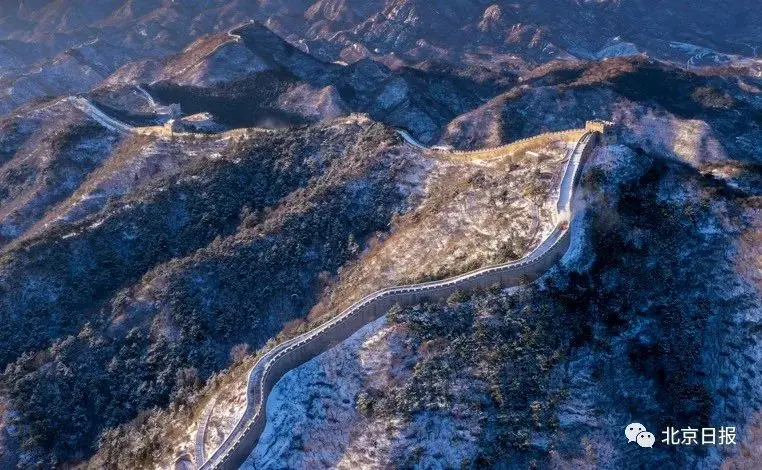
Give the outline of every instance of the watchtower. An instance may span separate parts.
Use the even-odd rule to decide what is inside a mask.
[[[597,119],[586,121],[585,130],[600,133],[601,145],[610,145],[615,144],[617,140],[615,123],[608,121]]]
[[[169,120],[165,122],[163,126],[165,135],[168,134],[173,137],[176,132],[182,132],[185,130],[183,125],[180,120],[173,119],[169,119]]]

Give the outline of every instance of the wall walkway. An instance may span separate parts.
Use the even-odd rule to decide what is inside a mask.
[[[570,244],[569,223],[572,209],[571,204],[584,161],[595,146],[599,133],[575,130],[541,135],[520,141],[519,145],[531,141],[533,146],[544,139],[555,139],[579,134],[579,140],[570,152],[562,180],[557,207],[561,222],[537,248],[518,261],[480,269],[444,280],[389,288],[375,292],[358,301],[336,317],[308,332],[280,344],[263,355],[256,363],[249,374],[246,409],[243,415],[224,442],[200,468],[230,470],[238,468],[252,452],[266,424],[266,404],[270,391],[284,374],[343,341],[368,323],[382,317],[393,305],[408,306],[431,300],[445,299],[454,292],[488,288],[495,284],[512,286],[531,281],[541,276],[563,256]],[[504,152],[518,148],[513,144],[498,148],[466,153],[470,155]]]

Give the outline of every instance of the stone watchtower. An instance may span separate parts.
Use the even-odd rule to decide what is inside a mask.
[[[164,123],[163,128],[163,134],[166,135],[174,136],[174,133],[178,132],[182,132],[185,130],[183,126],[181,121],[176,119],[170,119]]]
[[[611,145],[616,143],[617,139],[617,135],[615,123],[608,121],[598,119],[586,121],[585,130],[592,131],[600,133],[600,145]]]

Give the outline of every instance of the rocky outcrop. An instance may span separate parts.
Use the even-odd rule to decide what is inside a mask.
[[[730,7],[718,0],[702,3],[702,7],[674,12],[679,21],[667,13],[639,24],[642,18],[652,18],[652,9],[641,2],[583,2],[572,5],[562,0],[532,1],[519,6],[505,3],[462,2],[439,4],[418,0],[351,2],[339,0],[295,0],[257,4],[213,0],[188,7],[160,0],[103,2],[96,6],[77,0],[35,2],[0,12],[0,64],[4,72],[0,78],[4,93],[0,100],[0,112],[7,112],[38,97],[86,92],[125,63],[137,60],[119,74],[146,77],[156,72],[154,58],[181,51],[193,40],[207,41],[206,35],[224,35],[228,29],[252,19],[260,21],[297,46],[327,62],[376,57],[388,64],[411,65],[429,59],[505,72],[525,69],[561,57],[597,58],[626,55],[639,51],[692,66],[733,62],[744,56],[755,57],[759,34],[752,26],[760,22],[758,17],[739,6]],[[224,61],[236,74],[248,71],[257,61],[245,49],[225,46],[208,59],[213,63]],[[182,79],[199,82],[225,80],[201,67],[188,72]],[[737,23],[736,14],[746,15],[748,21]],[[738,25],[728,33],[726,24]],[[600,28],[601,24],[618,26]]]
[[[485,33],[490,32],[497,32],[506,27],[506,25],[503,19],[501,7],[497,4],[493,4],[484,11],[482,18],[478,25],[478,30]]]

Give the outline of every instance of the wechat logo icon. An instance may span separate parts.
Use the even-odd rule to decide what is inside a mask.
[[[646,430],[645,426],[639,423],[632,423],[625,427],[625,435],[628,439],[628,443],[635,442],[640,446],[651,448],[655,442],[655,436]]]

